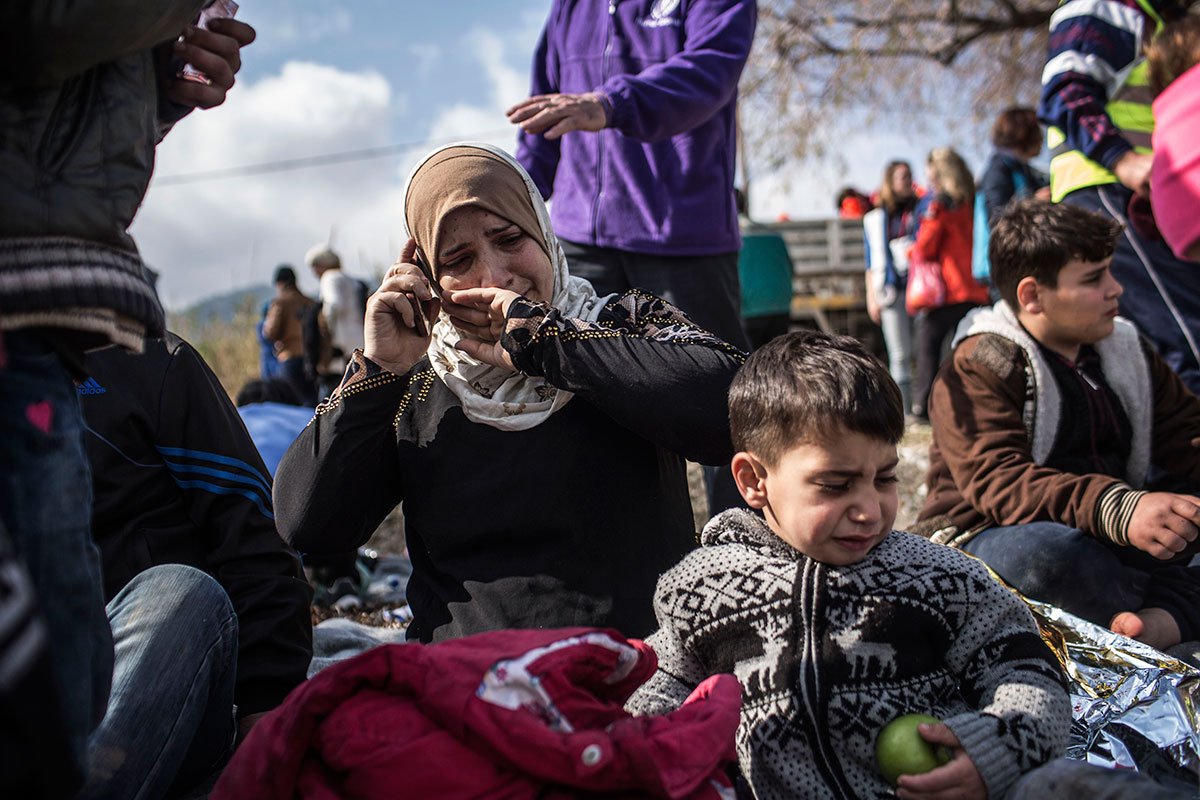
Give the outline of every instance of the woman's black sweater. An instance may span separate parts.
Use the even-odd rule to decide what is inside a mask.
[[[430,642],[500,628],[611,626],[630,636],[646,635],[656,626],[650,600],[658,577],[696,544],[683,458],[712,464],[728,462],[731,452],[725,394],[744,354],[691,324],[681,312],[658,298],[634,290],[608,302],[595,324],[563,317],[548,305],[514,301],[503,343],[517,368],[577,395],[542,424],[525,431],[507,431],[467,420],[455,395],[440,381],[426,357],[402,377],[389,373],[356,352],[343,383],[285,455],[276,474],[275,503],[279,532],[301,552],[335,552],[362,544],[392,507],[403,501],[407,542],[414,569],[407,595],[415,616],[408,637]]]

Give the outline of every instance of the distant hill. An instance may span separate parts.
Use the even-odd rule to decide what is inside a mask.
[[[248,308],[257,315],[264,304],[270,300],[274,292],[272,286],[264,284],[231,291],[205,299],[181,311],[171,314],[173,318],[186,318],[194,324],[204,325],[216,323],[230,323]]]

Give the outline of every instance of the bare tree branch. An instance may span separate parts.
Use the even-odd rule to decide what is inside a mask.
[[[793,156],[819,155],[842,135],[879,114],[904,110],[917,117],[931,111],[983,120],[1010,104],[1035,101],[1040,68],[1045,56],[1047,26],[1058,0],[760,0],[758,38],[742,83],[743,123],[755,151],[769,163]]]

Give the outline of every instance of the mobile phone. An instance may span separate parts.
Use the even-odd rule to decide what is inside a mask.
[[[237,2],[233,0],[214,0],[201,11],[195,26],[208,30],[210,20],[220,18],[230,18],[234,17],[239,7]],[[205,84],[211,84],[210,79],[202,72],[190,64],[185,63],[179,73],[179,78]]]
[[[421,337],[426,337],[429,333],[429,325],[426,319],[423,303],[416,298],[416,296],[410,293],[405,294],[414,312],[414,332]]]
[[[414,261],[421,270],[435,296],[439,296],[438,287],[433,274],[432,269],[419,247],[416,247],[414,254]]]
[[[413,255],[413,261],[421,271],[427,282],[434,297],[440,298],[439,288],[434,278],[432,270],[422,251],[417,246]],[[416,317],[416,333],[421,336],[426,336],[431,327],[432,320],[427,319],[425,305],[414,296],[409,295]]]

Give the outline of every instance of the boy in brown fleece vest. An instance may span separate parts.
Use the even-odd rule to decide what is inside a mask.
[[[1117,311],[1122,289],[1109,271],[1119,223],[1081,208],[1032,200],[1013,205],[999,220],[989,243],[993,280],[1003,299],[993,307],[975,311],[960,325],[952,358],[944,365],[934,387],[930,411],[934,431],[926,503],[915,530],[979,556],[1025,594],[1162,649],[1200,637],[1200,569],[1188,565],[1196,548],[1200,503],[1193,494],[1200,481],[1196,444],[1200,435],[1200,402]],[[1152,466],[1170,479],[1153,483],[1181,491],[1149,491]]]

